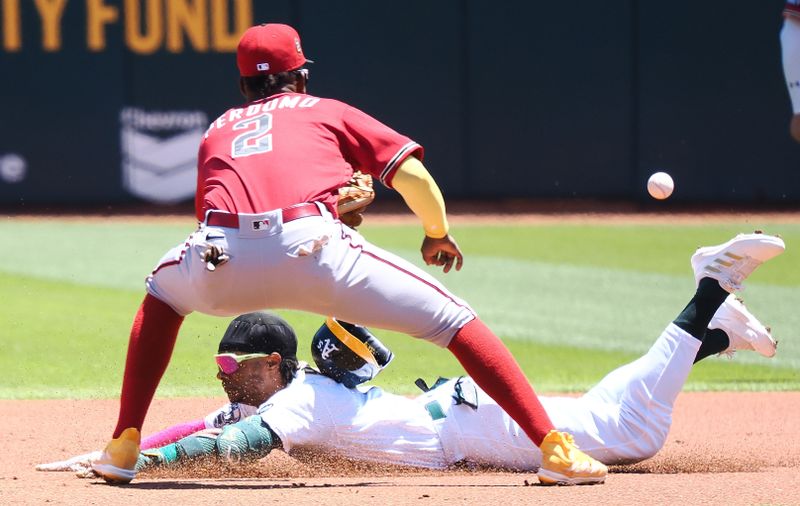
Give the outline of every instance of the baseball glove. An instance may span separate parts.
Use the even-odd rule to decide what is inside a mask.
[[[340,219],[344,224],[352,228],[359,226],[363,220],[363,213],[368,205],[374,200],[375,196],[371,175],[363,173],[359,171],[355,171],[352,177],[345,186],[338,189],[338,201],[337,208]]]

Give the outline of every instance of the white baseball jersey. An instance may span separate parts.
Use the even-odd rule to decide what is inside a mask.
[[[788,90],[792,104],[794,114],[800,114],[800,7],[796,1],[794,4],[794,10],[789,10],[790,5],[787,2],[787,8],[783,26],[780,34],[783,68]]]
[[[227,403],[217,410],[210,413],[204,417],[205,428],[208,429],[218,428],[235,423],[257,413],[257,407],[240,403],[235,402],[231,403]]]
[[[148,292],[166,303],[182,316],[195,311],[218,316],[230,316],[266,309],[294,309],[312,312],[367,326],[401,332],[446,347],[456,332],[476,316],[467,303],[455,296],[433,277],[407,261],[369,243],[358,232],[345,226],[320,203],[315,203],[314,214],[284,224],[285,209],[258,214],[225,215],[236,221],[224,227],[203,225],[185,241],[166,254],[146,282]],[[221,245],[231,260],[210,272],[200,256],[209,244]]]
[[[286,452],[309,450],[357,460],[442,469],[460,461],[526,471],[538,470],[542,454],[513,420],[469,378],[453,379],[414,399],[388,393],[377,387],[349,389],[322,375],[300,371],[290,385],[275,394],[258,409],[261,417],[281,439]],[[671,424],[672,408],[690,370],[701,342],[671,323],[644,357],[609,373],[597,386],[581,397],[540,397],[556,428],[572,433],[581,450],[607,464],[636,462],[651,457],[662,447]]]

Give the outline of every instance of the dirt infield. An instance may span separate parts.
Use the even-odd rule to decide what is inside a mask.
[[[667,445],[654,459],[634,466],[614,468],[605,486],[548,488],[537,485],[533,475],[485,471],[436,472],[325,462],[299,462],[278,451],[256,464],[235,470],[214,468],[184,470],[170,474],[143,474],[127,487],[110,487],[98,480],[81,480],[68,473],[45,473],[34,471],[34,464],[68,457],[102,447],[114,421],[118,402],[109,400],[89,401],[22,401],[0,400],[4,436],[0,451],[0,504],[207,504],[242,503],[307,505],[334,504],[374,505],[497,504],[509,505],[539,503],[557,504],[800,504],[800,392],[783,393],[689,393],[680,395]],[[144,432],[196,417],[221,405],[223,399],[175,399],[155,401]]]

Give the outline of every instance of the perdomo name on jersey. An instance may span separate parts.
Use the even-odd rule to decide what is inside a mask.
[[[252,104],[246,107],[231,109],[212,122],[205,134],[206,138],[209,134],[213,128],[222,129],[226,124],[240,119],[254,116],[264,112],[268,112],[277,109],[281,109],[308,108],[312,107],[321,100],[315,97],[296,95],[294,96],[283,96],[261,103]]]

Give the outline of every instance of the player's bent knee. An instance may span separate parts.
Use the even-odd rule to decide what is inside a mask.
[[[652,437],[648,439],[645,443],[640,446],[640,454],[638,460],[646,460],[655,456],[663,447],[666,442],[667,434],[666,432],[658,432],[651,435]]]
[[[219,456],[228,461],[233,462],[244,460],[254,460],[266,456],[271,450],[279,445],[279,437],[264,423],[259,415],[254,415],[234,424],[226,426],[218,437],[216,443],[216,450]]]

